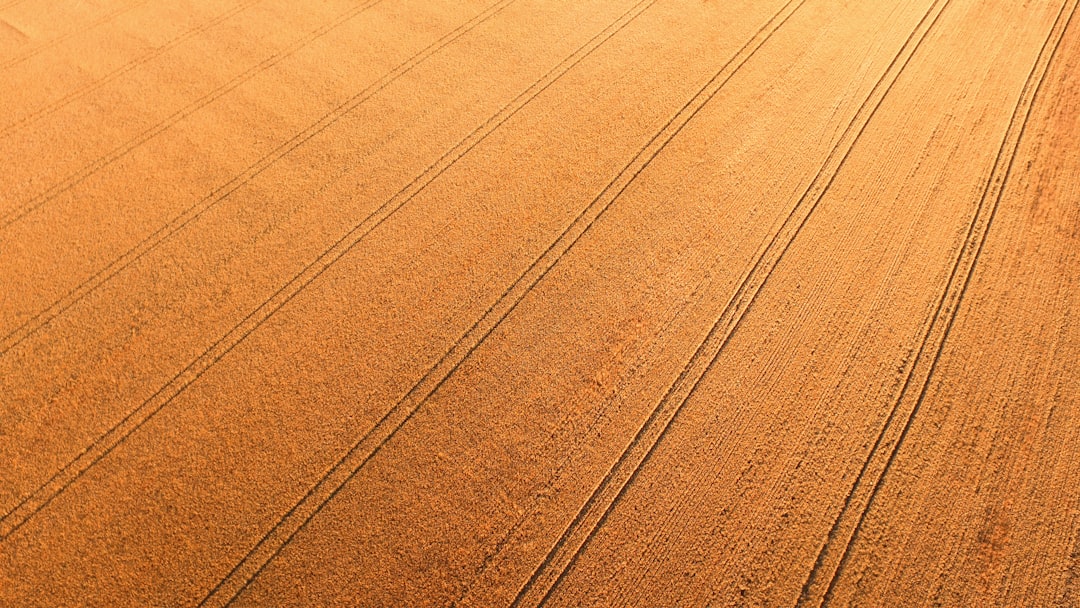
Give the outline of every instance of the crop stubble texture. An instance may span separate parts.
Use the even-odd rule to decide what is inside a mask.
[[[1077,334],[1080,47],[1074,1],[910,0],[904,2],[617,0],[390,1],[76,2],[0,3],[0,538],[0,603],[14,605],[360,605],[383,606],[692,605],[1075,605],[1080,599],[1080,493],[1075,489],[1080,338]]]

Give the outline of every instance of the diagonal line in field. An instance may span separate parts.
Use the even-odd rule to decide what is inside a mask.
[[[230,350],[341,255],[349,238],[362,230],[366,233],[392,213],[391,203],[404,204],[396,197],[387,202],[328,249],[313,262],[245,317],[227,333],[220,338],[141,405],[128,413],[115,425],[98,438],[0,519],[0,542],[7,537],[111,450],[150,418]],[[399,70],[387,75],[383,87],[428,57],[501,11],[517,0],[499,0],[401,65]],[[332,124],[378,91],[373,85],[333,111],[289,143],[294,149]],[[432,172],[434,165],[399,193],[399,196]],[[197,214],[176,226],[177,231],[195,218]]]
[[[581,554],[622,498],[697,387],[702,377],[715,362],[746,314],[769,277],[833,182],[854,146],[900,74],[937,20],[948,1],[934,0],[861,106],[814,178],[782,224],[761,250],[754,265],[743,278],[739,287],[692,357],[637,433],[520,591],[513,606],[543,605],[565,578]]]
[[[798,608],[814,605],[828,605],[841,572],[847,563],[862,525],[926,397],[932,376],[937,366],[1002,197],[1033,105],[1066,29],[1076,10],[1076,2],[1066,14],[1070,0],[1065,0],[1022,89],[1001,144],[945,287],[902,388],[842,506],[807,578],[797,603]],[[913,404],[909,404],[915,386],[919,387]]]
[[[168,51],[257,4],[265,0],[248,0],[193,27],[145,53],[139,57],[115,69],[107,74],[73,90],[59,98],[31,112],[0,128],[0,138],[20,128],[33,123],[63,108],[73,102],[99,89],[109,83],[162,55]]]

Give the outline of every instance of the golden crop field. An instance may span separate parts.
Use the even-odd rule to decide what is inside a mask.
[[[0,606],[729,607],[1080,606],[1080,18],[1069,0],[0,0]]]

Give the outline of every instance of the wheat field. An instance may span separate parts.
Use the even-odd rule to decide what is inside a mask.
[[[1080,19],[1071,0],[0,0],[0,606],[720,607],[1080,606]]]

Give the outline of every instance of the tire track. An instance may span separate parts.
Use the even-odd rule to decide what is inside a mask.
[[[149,62],[175,47],[259,3],[264,0],[249,0],[190,29],[100,78],[74,90],[55,100],[12,122],[0,129],[0,137],[5,136],[18,129],[33,123],[61,109],[77,99],[97,90],[127,73]]]
[[[260,158],[241,173],[174,217],[164,225],[145,237],[113,261],[72,289],[68,293],[0,339],[0,357],[48,324],[95,290],[142,257],[159,246],[193,221],[281,159],[323,131],[349,112],[363,103],[452,41],[449,36],[460,36],[466,32],[455,29],[399,65],[379,79],[323,116],[303,130]],[[350,12],[354,15],[384,0],[369,0],[366,4]],[[500,6],[507,0],[500,0]]]
[[[301,500],[284,515],[236,568],[248,572],[242,576],[230,574],[229,578],[243,579],[230,584],[237,587],[223,604],[229,605],[265,568],[284,548],[396,433],[500,324],[651,162],[732,76],[805,0],[789,0],[738,52],[640,149],[631,160],[513,284],[507,289],[433,367],[317,482]],[[630,9],[638,12],[617,27],[623,27],[655,1],[649,0]],[[218,603],[206,603],[202,605],[223,605]]]
[[[624,495],[697,387],[734,333],[769,277],[833,182],[859,138],[897,79],[951,0],[934,0],[863,102],[810,184],[783,222],[760,251],[754,264],[741,281],[738,288],[705,338],[637,433],[516,596],[512,606],[539,606],[547,602]]]
[[[478,127],[332,245],[189,364],[153,395],[85,449],[41,486],[0,519],[0,542],[5,539],[92,466],[101,459],[219,360],[380,224],[386,220],[442,173],[581,60],[596,47],[621,28],[656,0],[641,0],[616,22],[597,35],[507,104],[501,110]],[[517,0],[500,0],[440,39],[409,61],[409,69],[506,8]],[[332,120],[336,120],[349,110],[344,103]],[[323,130],[331,123],[325,120],[318,123]]]
[[[36,47],[21,55],[11,58],[0,63],[0,71],[5,70],[26,60],[48,49],[56,46],[71,38],[84,33],[109,21],[125,13],[148,3],[148,0],[140,0],[136,2],[107,14],[78,29],[63,34]],[[2,10],[19,3],[21,0],[16,1],[0,8]]]
[[[802,589],[796,607],[828,605],[840,574],[847,563],[864,521],[928,392],[930,382],[941,356],[1003,194],[1035,100],[1042,87],[1048,68],[1075,13],[1077,5],[1076,0],[1067,0],[1062,6],[1021,91],[985,187],[979,200],[945,287],[901,390],[824,543]],[[919,387],[913,404],[907,404],[915,386]],[[847,536],[841,547],[839,540]]]
[[[195,100],[78,171],[70,175],[6,214],[0,220],[0,232],[84,181],[106,167],[117,161],[187,117],[237,88],[257,75],[279,63],[304,47],[350,20],[357,15],[378,4],[384,0],[366,0],[359,5],[342,13],[331,22],[310,32],[287,47],[272,54],[257,64],[235,76],[224,84]],[[229,187],[234,182],[230,181],[210,194],[208,198]],[[6,339],[1,350],[7,350]]]
[[[147,253],[157,245],[192,221],[213,204],[223,199],[249,180],[288,153],[330,126],[350,111],[437,52],[516,1],[517,0],[500,0],[464,23],[404,62],[377,82],[362,91],[348,101],[340,105],[321,119],[265,157],[244,174],[245,179],[216,199],[198,209],[193,208],[181,217],[183,221],[174,221],[165,227],[173,226],[173,230],[166,235],[162,229],[151,236],[160,236],[151,246],[141,248],[136,255],[125,257],[123,266],[118,267],[103,280],[106,280]],[[85,463],[86,467],[77,464],[99,451],[94,447],[117,435],[125,425],[131,424],[134,417],[162,395],[163,391],[177,384],[183,376],[199,362],[204,360],[230,336],[234,335],[261,311],[265,309],[290,286],[294,284],[303,276],[327,257],[334,248],[323,252],[319,258],[246,317],[228,333],[216,342],[199,357],[142,405],[126,415],[119,424],[108,431],[55,474],[45,483],[0,519],[0,542],[12,533],[30,516],[41,508],[63,489],[58,484],[62,483],[65,488],[92,463]],[[366,223],[362,223],[340,240],[335,247]],[[95,462],[104,456],[104,452],[93,457]],[[388,200],[376,213],[383,210],[390,204]],[[136,424],[140,425],[148,419],[148,414]],[[133,427],[123,433],[125,437],[137,427]],[[242,335],[246,336],[255,327],[251,327]],[[421,177],[426,176],[432,168],[430,167]],[[73,468],[80,468],[79,473],[74,473]],[[75,475],[66,481],[61,481],[70,475]],[[55,486],[56,492],[46,491]],[[274,310],[285,303],[280,301]],[[41,501],[35,508],[30,505]],[[236,343],[232,343],[228,348],[230,350]],[[22,517],[17,514],[27,511]],[[367,217],[366,222],[372,218],[374,215]],[[222,351],[217,358],[226,354]],[[157,410],[165,404],[161,402]],[[108,450],[116,446],[112,443]],[[324,267],[317,272],[322,273]],[[280,150],[281,154],[274,156]],[[114,264],[107,268],[113,268]],[[75,302],[71,302],[66,308]]]
[[[562,254],[554,248],[584,216],[584,210],[560,236],[487,310],[417,383],[309,489],[307,493],[277,521],[235,567],[201,602],[199,606],[223,606],[231,604],[295,535],[344,485],[445,380],[555,263]],[[427,178],[421,183],[410,184],[408,195],[393,209],[399,208],[535,98],[654,4],[658,0],[641,0],[552,69],[449,152],[419,178]],[[549,262],[546,268],[538,273],[539,264],[546,258]],[[505,305],[512,293],[518,295],[513,304]],[[534,276],[532,283],[524,285],[531,272]],[[355,245],[364,235],[359,235],[348,247]],[[378,225],[374,224],[365,234]]]
[[[719,258],[711,264],[685,300],[640,349],[640,353],[629,367],[619,377],[615,386],[604,400],[604,404],[595,411],[578,437],[565,450],[561,450],[563,454],[539,490],[528,495],[530,503],[500,537],[491,552],[485,555],[482,563],[472,574],[469,582],[449,605],[449,608],[457,608],[473,593],[475,585],[505,549],[512,545],[528,522],[541,513],[543,500],[549,499],[556,486],[563,481],[570,472],[574,463],[582,454],[589,438],[597,432],[608,415],[610,409],[651,364],[655,351],[680,319],[684,318],[693,303],[703,297],[720,262]]]

